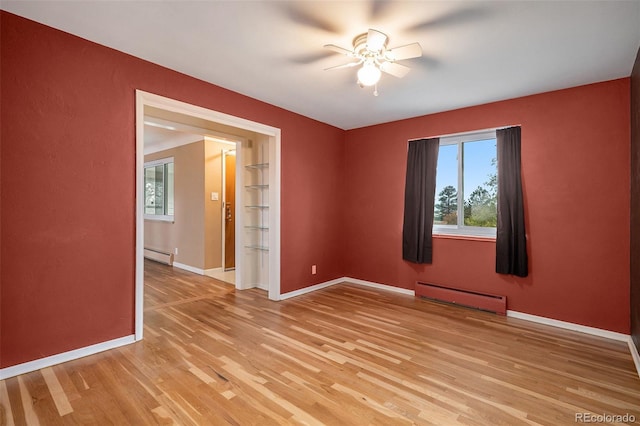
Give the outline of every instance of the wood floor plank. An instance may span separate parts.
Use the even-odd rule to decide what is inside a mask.
[[[1,407],[0,416],[0,424],[10,426],[15,426],[12,408],[10,403],[9,396],[6,385],[5,381],[0,381],[0,409]]]
[[[72,408],[68,398],[52,368],[42,368],[40,371],[49,389],[50,394],[61,417],[73,412],[73,408]]]
[[[237,292],[233,287],[213,279],[145,261],[145,339],[134,344],[9,379],[0,382],[0,425],[157,425],[272,425],[295,424],[330,425],[574,425],[578,413],[634,416],[630,424],[640,424],[640,383],[627,344],[589,335],[345,283],[279,302],[270,301],[263,290],[254,289]]]
[[[24,382],[24,378],[19,376],[17,379],[20,392],[20,396],[24,412],[24,416],[26,424],[34,426],[39,426],[40,424],[38,417],[33,407],[33,399],[26,386]]]

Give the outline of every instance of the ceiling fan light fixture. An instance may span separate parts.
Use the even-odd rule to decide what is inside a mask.
[[[377,84],[381,77],[382,72],[400,78],[405,76],[411,68],[396,62],[406,59],[416,58],[422,56],[422,50],[420,44],[416,42],[390,49],[387,48],[388,36],[380,31],[370,28],[368,32],[357,35],[353,40],[353,49],[349,50],[332,44],[325,45],[326,48],[345,55],[352,59],[348,63],[327,68],[325,70],[362,66],[357,72],[357,83],[362,87],[376,85],[375,95],[377,96]]]
[[[370,62],[366,62],[362,67],[357,73],[359,83],[365,86],[372,86],[376,84],[380,80],[381,74],[380,70],[374,63]]]

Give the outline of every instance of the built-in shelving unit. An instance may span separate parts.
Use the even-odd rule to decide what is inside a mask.
[[[257,203],[255,204],[245,204],[245,208],[250,209],[256,209],[260,211],[260,214],[250,216],[251,221],[245,225],[245,229],[265,231],[268,230],[266,210],[270,207],[264,203],[268,203],[268,195],[266,192],[270,186],[264,181],[268,180],[265,175],[268,168],[268,163],[259,163],[255,164],[249,164],[245,165],[245,169],[252,172],[251,181],[256,182],[245,185],[245,190],[252,192],[245,197],[246,203]],[[245,248],[268,251],[268,247],[264,233],[259,232],[257,238],[249,239],[250,243],[245,243]]]
[[[243,244],[246,269],[243,272],[244,280],[247,286],[268,289],[269,239],[269,183],[268,138],[263,140],[252,141],[243,153],[244,173],[243,185],[244,189],[242,198],[244,211],[243,226]]]

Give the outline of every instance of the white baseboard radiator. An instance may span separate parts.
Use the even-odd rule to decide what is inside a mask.
[[[173,265],[174,258],[174,254],[158,250],[148,248],[144,248],[144,258],[151,260],[171,266]]]
[[[439,285],[421,282],[416,282],[415,295],[418,297],[424,297],[430,299],[464,306],[492,312],[502,315],[506,315],[507,306],[506,308],[507,297],[503,296],[462,289]]]

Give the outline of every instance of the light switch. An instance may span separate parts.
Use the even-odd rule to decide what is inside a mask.
[[[217,201],[219,200],[219,196],[218,192],[212,192],[211,195],[211,200],[213,201]]]

